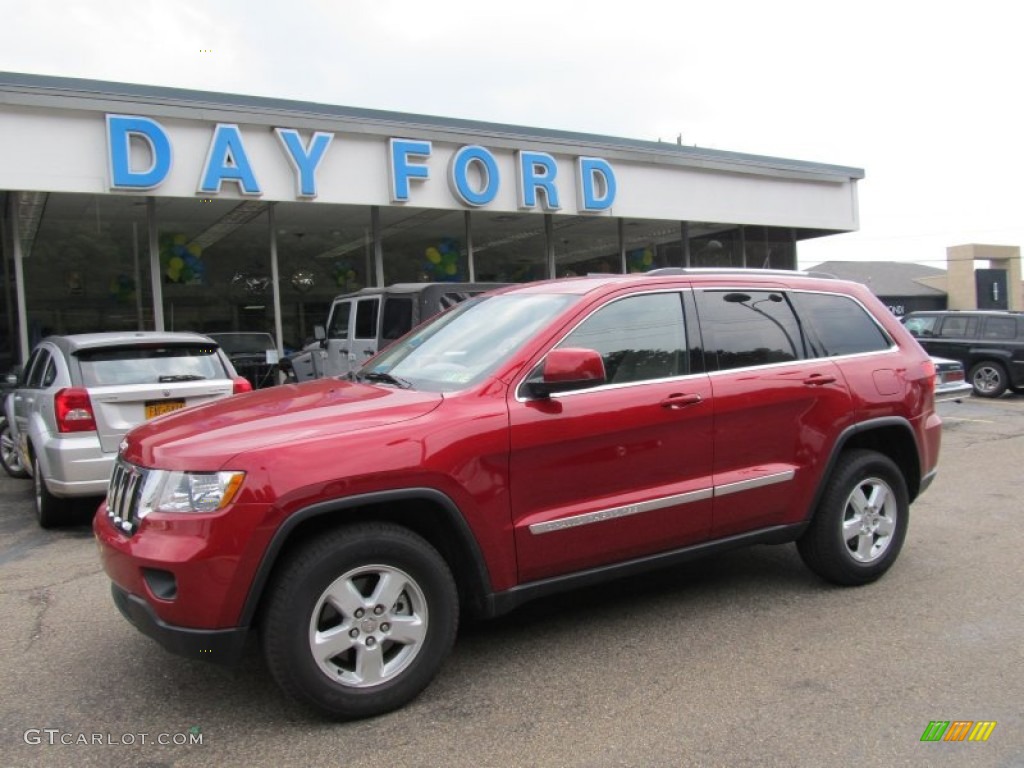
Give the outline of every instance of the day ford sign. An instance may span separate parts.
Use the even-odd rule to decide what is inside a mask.
[[[438,181],[437,176],[445,176],[452,197],[467,208],[483,208],[494,201],[506,180],[502,176],[494,152],[476,143],[457,148],[443,173],[431,163],[435,148],[430,141],[391,137],[388,143],[387,162],[388,188],[391,201],[396,204],[415,203],[417,186]],[[106,121],[110,189],[134,192],[158,188],[168,177],[174,164],[174,146],[166,129],[157,121],[148,117],[107,114]],[[195,190],[198,195],[213,197],[232,184],[242,196],[258,197],[263,194],[256,169],[250,159],[240,127],[235,124],[215,124]],[[515,152],[515,183],[519,208],[557,212],[562,209],[562,183],[555,158],[546,152],[519,150]],[[335,138],[335,133],[316,131],[306,141],[295,128],[274,128],[280,149],[294,176],[296,198],[311,200],[318,196],[318,171]],[[614,170],[606,160],[596,157],[577,157],[574,164],[578,212],[600,213],[612,207],[618,190]]]

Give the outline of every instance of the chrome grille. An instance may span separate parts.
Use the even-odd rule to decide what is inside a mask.
[[[139,495],[145,479],[146,470],[118,459],[115,464],[108,489],[107,500],[107,516],[113,526],[131,536],[136,532],[138,525],[138,509]]]

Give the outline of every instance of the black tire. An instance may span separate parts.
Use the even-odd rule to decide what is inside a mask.
[[[904,477],[893,461],[880,453],[867,450],[853,450],[842,454],[834,468],[810,525],[797,542],[798,551],[807,566],[821,578],[840,585],[853,586],[869,583],[883,575],[897,559],[906,536],[909,522],[909,497]]]
[[[290,554],[277,569],[268,590],[260,625],[263,649],[270,672],[286,694],[334,719],[351,719],[379,715],[407,704],[432,681],[453,646],[459,619],[459,597],[450,570],[443,558],[427,541],[407,529],[389,523],[368,523],[344,527],[312,540]],[[330,643],[334,656],[312,651],[316,642]],[[386,589],[392,594],[375,604],[375,590]],[[332,589],[334,601],[326,599]],[[406,642],[395,640],[400,633]]]
[[[35,511],[38,523],[43,528],[53,528],[66,525],[70,522],[71,507],[69,501],[51,494],[47,487],[41,471],[38,458],[33,456],[33,474]]]
[[[992,361],[984,361],[974,365],[969,372],[969,379],[975,395],[988,398],[997,398],[1003,395],[1007,389],[1009,383],[1005,367],[1000,363]]]
[[[29,475],[22,463],[12,436],[10,427],[6,417],[0,416],[0,464],[5,472],[11,477],[19,479],[27,478]]]

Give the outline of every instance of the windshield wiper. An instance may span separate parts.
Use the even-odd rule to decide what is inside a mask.
[[[180,375],[162,375],[158,378],[158,382],[162,383],[205,380],[206,377],[200,375],[190,374],[182,374]]]
[[[361,378],[373,382],[377,382],[391,384],[403,389],[408,389],[412,387],[412,383],[402,378],[396,377],[391,374],[382,372],[369,372],[367,373],[358,375],[357,379]]]

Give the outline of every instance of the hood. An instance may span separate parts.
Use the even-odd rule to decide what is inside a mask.
[[[442,394],[355,383],[328,378],[297,384],[282,385],[235,396],[206,405],[175,412],[146,423],[131,431],[122,444],[121,452],[127,460],[143,466],[181,469],[214,470],[234,456],[252,449],[327,437],[418,418],[435,409],[443,400]]]

